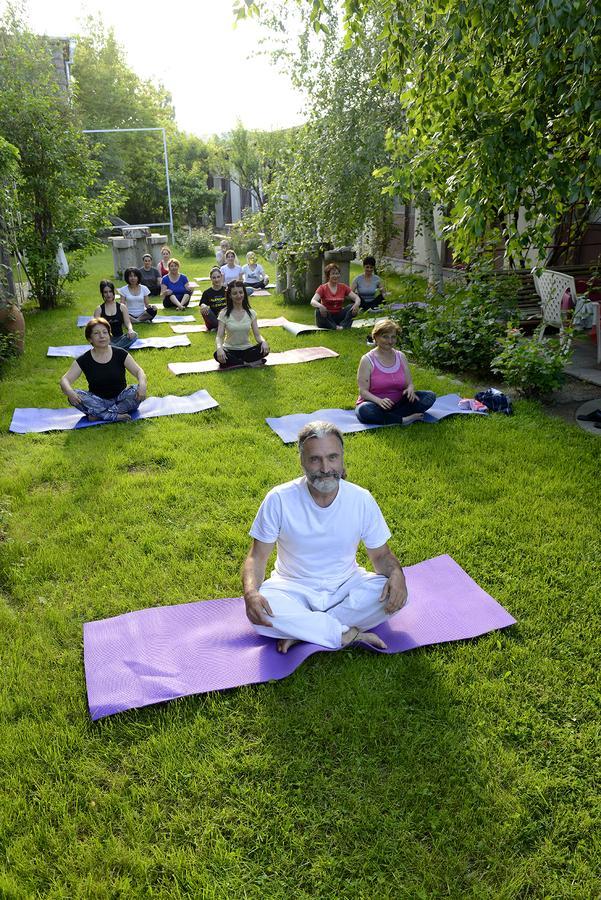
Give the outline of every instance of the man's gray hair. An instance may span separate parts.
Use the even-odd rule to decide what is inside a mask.
[[[341,446],[344,447],[344,443],[342,434],[338,428],[330,422],[318,420],[305,424],[298,433],[298,453],[302,455],[303,447],[306,441],[315,438],[321,439],[330,435],[336,436],[340,442]]]

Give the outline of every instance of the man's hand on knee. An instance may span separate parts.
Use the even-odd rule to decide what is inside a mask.
[[[398,611],[406,604],[408,596],[405,580],[402,571],[393,571],[389,577],[384,587],[379,601],[384,603],[384,610],[386,614],[390,615]]]
[[[270,605],[266,598],[256,590],[246,592],[245,597],[246,614],[250,622],[255,625],[259,625],[269,627],[273,627],[268,617],[273,615]]]

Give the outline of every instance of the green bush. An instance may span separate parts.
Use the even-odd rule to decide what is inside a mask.
[[[215,241],[212,232],[204,228],[199,228],[191,231],[185,239],[184,247],[188,255],[200,258],[214,255]]]
[[[421,333],[421,328],[428,318],[429,312],[427,307],[421,306],[416,303],[412,303],[395,312],[391,316],[399,326],[401,330],[399,343],[405,353],[407,352],[414,356],[420,355],[422,350]]]
[[[540,341],[537,333],[531,337],[527,337],[518,329],[510,325],[500,342],[501,350],[492,361],[491,366],[492,371],[501,375],[505,383],[527,397],[537,397],[550,393],[560,387],[565,378],[564,367],[570,355],[571,347],[571,335],[567,334],[563,339],[550,341],[546,340]]]
[[[256,220],[256,214],[247,213],[242,220],[233,226],[228,237],[231,245],[235,251],[240,261],[244,262],[243,257],[250,251],[261,252],[263,249],[263,243],[262,236],[258,230]]]
[[[512,279],[477,278],[467,283],[455,283],[447,285],[444,296],[432,299],[425,310],[415,307],[409,307],[394,315],[403,329],[403,344],[423,363],[434,367],[459,371],[490,372],[491,363],[498,349],[498,343],[504,335],[507,322],[515,312],[517,301],[517,288]]]

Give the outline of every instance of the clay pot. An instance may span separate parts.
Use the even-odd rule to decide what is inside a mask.
[[[0,332],[15,335],[17,353],[22,354],[24,350],[25,322],[22,311],[15,305],[0,307]]]

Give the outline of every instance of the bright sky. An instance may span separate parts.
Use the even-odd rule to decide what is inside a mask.
[[[260,23],[247,20],[233,27],[232,3],[228,0],[102,0],[83,0],[25,0],[30,28],[37,33],[55,36],[70,36],[82,30],[82,21],[89,14],[100,15],[106,26],[112,26],[120,43],[125,47],[127,65],[143,78],[162,82],[173,97],[178,127],[203,137],[230,130],[239,118],[246,127],[269,130],[294,125],[301,121],[302,100],[279,69],[274,68],[265,57],[250,58],[261,35]],[[164,49],[170,34],[176,51],[168,54]],[[4,10],[7,0],[0,0],[0,10]]]

